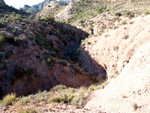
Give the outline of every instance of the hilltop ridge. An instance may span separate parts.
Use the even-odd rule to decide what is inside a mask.
[[[57,3],[65,6],[72,2],[76,1],[74,0],[47,0],[43,1],[43,2],[36,5],[31,6],[25,5],[23,8],[25,11],[35,14],[39,12],[45,8],[47,6],[48,6],[49,3],[54,1],[57,2]]]

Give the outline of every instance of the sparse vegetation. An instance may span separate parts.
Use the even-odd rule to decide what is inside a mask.
[[[103,9],[107,9],[102,6],[97,10],[97,11],[97,13],[101,13],[105,10]]]
[[[16,97],[15,94],[9,94],[3,98],[3,103],[7,106],[12,104],[14,104],[12,103],[16,101]]]
[[[0,43],[3,43],[4,39],[5,39],[3,35],[0,34]]]
[[[78,8],[77,9],[73,7],[73,12],[71,12],[72,16],[68,20],[59,22],[55,21],[55,14],[62,10],[66,6],[57,5],[54,9],[55,12],[46,16],[47,17],[32,15],[27,13],[22,10],[17,10],[11,7],[0,4],[0,29],[2,32],[0,36],[0,95],[5,95],[3,94],[8,93],[7,90],[18,93],[16,94],[9,94],[2,99],[1,103],[5,105],[6,107],[10,105],[16,106],[17,112],[28,113],[34,113],[38,112],[34,109],[25,109],[24,105],[25,106],[44,103],[48,104],[53,103],[62,103],[74,105],[82,107],[86,104],[87,99],[91,93],[93,91],[105,88],[109,82],[109,80],[104,81],[101,85],[96,85],[101,81],[98,73],[86,72],[83,68],[78,56],[80,53],[77,49],[80,45],[80,41],[83,50],[87,45],[87,48],[98,42],[97,38],[90,42],[90,38],[91,36],[95,37],[99,35],[103,36],[103,33],[108,30],[118,28],[120,24],[123,25],[124,29],[128,30],[127,23],[130,22],[130,25],[134,23],[134,18],[133,22],[127,21],[130,19],[137,16],[140,13],[147,15],[149,14],[149,10],[142,9],[142,7],[140,11],[131,8],[132,4],[127,7],[123,7],[126,5],[125,1],[117,1],[117,3],[113,2],[106,1],[88,0],[80,0],[75,2],[74,6]],[[96,55],[100,51],[108,51],[101,54],[110,54],[111,50],[114,50],[114,53],[123,48],[118,43],[114,43],[117,45],[111,48],[105,49],[100,48],[99,50],[95,52],[89,53],[89,55]],[[113,71],[106,65],[102,65],[105,69],[110,71],[110,76],[113,72],[114,76],[116,76],[120,73],[121,69],[112,63]],[[67,79],[68,75],[64,77],[64,73],[68,72],[73,79],[78,81],[71,83],[64,81]],[[83,29],[93,35],[91,35],[73,27],[67,24],[75,25],[82,29]],[[135,111],[140,108],[138,104],[134,102],[133,107]],[[128,41],[129,35],[131,34],[127,34],[121,38],[125,40],[123,41]],[[68,87],[64,85],[55,85],[60,83],[66,84],[69,86],[79,87],[78,88]],[[30,10],[36,13],[40,10],[32,8]],[[24,92],[17,92],[21,88],[19,87],[20,83]],[[111,33],[104,36],[111,39]],[[129,63],[129,59],[125,59],[124,64]],[[1,92],[1,86],[5,85],[3,89],[5,93]],[[16,97],[16,95],[28,95],[26,96]],[[80,85],[85,81],[85,87]],[[95,56],[91,59],[95,60]],[[46,6],[51,7],[50,4]],[[87,85],[92,84],[91,87]],[[82,77],[83,74],[86,77]],[[42,91],[46,89],[48,91]],[[127,98],[125,95],[123,98]],[[88,37],[87,40],[84,38]],[[79,80],[81,76],[81,81]],[[38,92],[37,90],[42,90]],[[136,7],[136,4],[133,5]],[[86,83],[88,81],[90,83]],[[50,87],[55,86],[52,88]]]
[[[28,103],[38,103],[43,101],[51,103],[67,103],[71,104],[78,105],[82,106],[84,104],[85,100],[90,93],[90,91],[85,87],[80,87],[79,89],[77,88],[69,88],[71,87],[67,88],[66,86],[62,85],[58,85],[54,87],[48,92],[46,91],[37,93],[36,95],[30,95],[26,97],[16,98],[17,97],[13,94],[7,95],[8,96],[4,97],[3,102],[6,106],[13,104],[20,105],[22,106],[27,104]]]

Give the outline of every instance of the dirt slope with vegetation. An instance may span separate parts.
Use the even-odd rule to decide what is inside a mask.
[[[149,6],[150,2],[146,0],[141,1],[133,0],[122,0],[118,1],[114,0],[105,1],[101,0],[79,0],[65,7],[60,5],[56,2],[52,2],[42,11],[36,15],[36,17],[21,10],[17,10],[11,7],[4,5],[0,5],[0,11],[3,11],[0,15],[0,95],[2,99],[0,102],[0,112],[5,113],[13,112],[24,113],[29,112],[33,113],[42,112],[62,112],[66,113],[75,112],[100,113],[104,112],[108,113],[112,112],[119,113],[130,113],[134,112],[141,113],[148,113],[150,110],[150,93],[150,82],[149,71],[150,57],[149,47],[150,23]],[[73,25],[81,29],[73,27],[67,24]],[[62,22],[55,22],[54,19],[55,19]],[[106,78],[107,76],[107,81],[103,82]]]
[[[35,93],[39,90],[47,90],[54,86],[58,84],[63,84],[68,86],[77,87],[83,85],[87,86],[94,82],[98,81],[96,75],[84,72],[80,66],[77,61],[78,59],[75,46],[80,44],[80,41],[88,36],[88,34],[76,28],[69,25],[56,23],[53,18],[43,18],[39,20],[34,20],[34,16],[22,13],[11,12],[12,8],[10,11],[8,10],[7,14],[1,14],[0,29],[0,91],[1,89],[0,96],[5,95],[12,92],[16,93],[17,96],[21,95],[25,95]],[[3,6],[2,8],[9,7],[7,6]]]
[[[139,112],[141,113],[150,111],[150,101],[149,103],[150,96],[149,91],[150,93],[150,88],[149,90],[150,84],[149,68],[150,60],[149,61],[150,53],[149,51],[150,47],[149,45],[150,41],[150,21],[149,23],[150,16],[144,16],[146,17],[139,16],[127,22],[127,24],[125,25],[120,26],[119,28],[115,30],[111,30],[108,32],[103,34],[103,35],[96,37],[92,37],[87,40],[87,42],[84,47],[84,50],[88,51],[90,55],[98,64],[103,66],[106,69],[108,78],[111,82],[105,87],[105,89],[94,92],[93,95],[92,99],[88,102],[85,108],[89,108],[91,109],[98,108],[103,111],[106,112],[123,112],[121,113],[130,112]],[[82,56],[80,57],[85,59],[86,55]]]
[[[0,15],[0,98],[4,100],[0,100],[0,112],[4,113],[11,112],[42,112],[51,111],[56,112],[60,111],[69,112],[73,110],[81,112],[85,111],[90,112],[91,110],[84,109],[80,107],[75,107],[85,105],[86,99],[95,86],[93,86],[88,89],[87,87],[94,83],[101,82],[106,78],[97,75],[93,73],[86,72],[82,69],[78,60],[78,54],[77,49],[80,45],[81,41],[87,37],[88,37],[88,33],[84,32],[81,30],[66,24],[56,23],[52,17],[35,19],[34,16],[21,10],[17,10],[4,4],[0,4],[0,9],[2,12]],[[64,107],[61,106],[61,104],[52,104],[50,103],[68,103],[63,105]],[[67,85],[65,86],[57,86],[60,84]],[[83,88],[79,88],[80,86],[84,86]],[[66,104],[74,104],[75,106]],[[43,105],[47,106],[46,109]],[[54,86],[56,86],[52,89],[50,89]],[[35,105],[34,107],[31,105]]]

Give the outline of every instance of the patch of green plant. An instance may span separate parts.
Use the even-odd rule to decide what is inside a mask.
[[[97,13],[102,13],[104,11],[104,7],[100,7],[97,11]]]
[[[94,91],[100,89],[100,87],[93,84],[88,88],[90,91]]]
[[[119,12],[118,12],[114,14],[116,15],[115,16],[119,17],[123,15]]]
[[[56,91],[60,91],[68,88],[64,85],[56,85],[55,87],[51,88],[51,91],[54,91],[52,92]]]
[[[7,106],[13,104],[14,101],[15,103],[16,99],[16,95],[14,94],[9,94],[3,98],[3,103]]]
[[[84,87],[82,87],[78,89],[72,88],[66,88],[62,89],[58,88],[60,89],[57,88],[58,90],[55,89],[55,91],[53,91],[55,95],[53,95],[50,97],[48,102],[53,103],[57,102],[58,103],[62,102],[64,103],[68,103],[76,105],[82,105],[85,97],[86,97],[85,95],[88,91],[88,89]]]
[[[4,21],[0,20],[0,27],[5,27],[6,23]]]
[[[12,12],[12,15],[15,16],[16,16],[16,12]]]
[[[35,38],[35,40],[37,43],[38,44],[43,48],[47,49],[52,51],[52,49],[54,46],[53,41],[52,40],[48,40],[44,37],[39,37],[39,36]]]
[[[76,20],[82,20],[86,17],[89,16],[93,16],[94,15],[93,12],[79,12],[73,16],[70,18],[69,18],[67,23],[69,23]]]
[[[126,16],[130,18],[130,19],[134,17],[134,13],[129,11],[127,11],[126,14]]]
[[[4,44],[5,40],[5,37],[4,36],[0,34],[0,45]]]
[[[16,14],[15,18],[13,18],[17,21],[22,21],[22,18],[20,14]]]
[[[55,95],[54,97],[50,98],[48,102],[52,103],[56,103],[57,101],[57,103],[64,102],[66,100],[62,98],[61,95]]]
[[[37,113],[36,110],[32,109],[28,110],[26,110],[21,113]]]
[[[47,58],[47,59],[46,63],[51,67],[55,64],[55,60],[52,58]]]
[[[56,19],[52,16],[48,16],[46,17],[42,17],[41,16],[40,21],[44,21],[48,23],[49,24],[53,23],[55,20]]]
[[[21,24],[23,27],[26,23],[25,22],[21,22]]]

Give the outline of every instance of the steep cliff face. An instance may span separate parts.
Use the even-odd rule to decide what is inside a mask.
[[[150,98],[150,74],[149,76],[150,70],[150,50],[149,52],[150,47],[149,42],[150,44],[150,37],[149,39],[150,33],[150,21],[149,23],[150,16],[142,17],[140,16],[130,21],[125,25],[124,25],[113,31],[111,30],[110,32],[106,33],[99,37],[92,37],[87,41],[92,43],[90,47],[86,45],[85,46],[85,50],[88,51],[92,58],[101,65],[107,70],[108,76],[110,79],[113,78],[111,82],[105,87],[105,89],[97,91],[93,93],[93,97],[88,103],[85,108],[98,108],[105,112],[141,112],[146,112],[150,110],[150,102],[148,101]],[[93,43],[90,41],[94,40],[97,42]]]
[[[4,0],[0,0],[0,4],[5,4]]]

